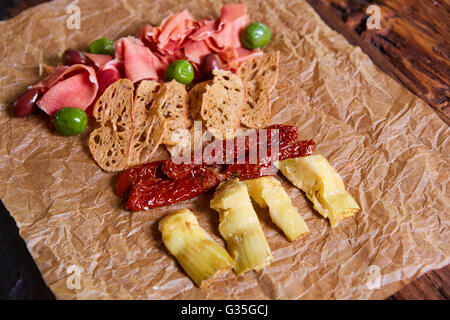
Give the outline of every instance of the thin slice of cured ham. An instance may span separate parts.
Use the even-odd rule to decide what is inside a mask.
[[[36,85],[35,87],[44,89],[45,93],[37,102],[38,106],[49,115],[52,116],[60,109],[66,107],[74,107],[84,110],[93,102],[96,97],[98,89],[98,83],[95,71],[93,68],[85,65],[77,64],[67,68],[65,67],[57,68],[54,73]]]
[[[160,26],[153,28],[152,32],[153,38],[158,48],[161,52],[166,54],[171,55],[181,47],[181,45],[187,36],[195,30],[194,19],[187,9],[183,11],[172,15],[163,20]]]
[[[242,17],[247,16],[247,20],[248,18],[247,13],[247,9],[245,4],[226,4],[228,5],[224,5],[221,9],[221,15],[219,19],[219,24],[218,28],[221,29],[224,24],[231,23]]]
[[[183,47],[186,58],[191,62],[192,62],[196,64],[200,64],[203,58],[207,55],[211,53],[212,53],[212,51],[208,46],[204,40],[198,41],[189,40]]]
[[[110,85],[121,78],[123,78],[123,62],[115,59],[106,63],[99,68],[96,73],[98,82],[98,90],[97,97],[101,96],[106,89]]]
[[[215,43],[214,50],[216,51],[220,51],[229,47],[236,48],[241,46],[240,38],[240,34],[247,24],[249,19],[247,14],[246,5],[244,4],[231,4],[227,5],[224,5],[221,10],[221,15],[218,21],[217,32],[212,35],[210,43]]]
[[[138,39],[130,37],[120,39],[116,42],[115,47],[116,59],[123,61],[125,77],[135,82],[145,79],[157,80],[161,78],[167,66],[167,62],[156,55]]]
[[[139,32],[138,39],[143,42],[143,44],[149,48],[152,52],[156,52],[157,50],[157,45],[153,37],[153,26],[146,24],[141,27]]]
[[[196,29],[193,33],[189,35],[189,39],[196,41],[206,40],[207,39],[211,37],[217,30],[217,24],[215,20],[211,20],[203,19],[204,20],[199,20],[194,22]]]
[[[107,54],[96,54],[83,52],[83,54],[87,57],[93,62],[96,67],[100,67],[112,60],[114,59],[109,55]]]
[[[34,85],[33,88],[37,88],[38,89],[42,92],[46,92],[52,85],[61,79],[61,78],[64,74],[69,68],[69,66],[60,66],[56,67],[50,66],[47,65],[42,63],[41,65],[40,63],[40,70],[39,74],[41,75],[45,73],[49,74],[42,80]],[[79,69],[79,68],[83,69],[80,67],[75,67],[77,68],[72,68],[71,71],[74,71],[74,69]]]

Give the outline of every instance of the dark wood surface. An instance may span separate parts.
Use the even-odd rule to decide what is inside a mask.
[[[346,37],[349,42],[362,48],[381,69],[433,106],[444,120],[449,124],[450,110],[450,92],[449,88],[450,72],[449,62],[450,56],[450,5],[448,0],[437,1],[433,0],[381,0],[377,1],[365,0],[308,0],[327,24]],[[44,282],[21,237],[13,220],[1,203],[0,212],[0,268],[0,298],[27,299],[50,299],[55,298]],[[388,299],[395,300],[424,299],[450,299],[450,265],[442,269],[429,272],[409,284]],[[2,0],[0,11],[0,20],[11,18],[27,8],[48,1],[46,0]],[[367,18],[365,10],[369,4],[378,4],[382,9],[381,30],[368,30],[365,26]]]
[[[447,124],[450,124],[450,0],[307,0],[330,26],[342,34],[353,44],[360,46],[380,68],[430,104]],[[370,29],[366,26],[369,15],[365,12],[370,5],[376,5],[380,10],[380,29]]]

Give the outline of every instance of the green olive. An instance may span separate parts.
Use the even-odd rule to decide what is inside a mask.
[[[244,47],[252,50],[255,49],[260,48],[266,45],[270,41],[271,37],[271,29],[264,24],[260,22],[252,23],[245,28],[241,34],[241,42]]]
[[[106,38],[101,38],[96,40],[89,45],[89,52],[95,54],[107,54],[113,56],[114,54],[114,45],[112,41]]]
[[[80,109],[70,107],[66,107],[59,110],[55,115],[53,119],[53,122],[56,129],[61,135],[68,136],[73,136],[82,133],[85,129],[87,125],[88,120],[86,112]]]
[[[194,69],[191,63],[185,60],[177,60],[169,65],[166,70],[164,75],[166,81],[170,81],[174,79],[178,82],[186,85],[192,82],[194,78]]]

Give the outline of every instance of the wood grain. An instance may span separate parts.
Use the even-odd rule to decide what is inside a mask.
[[[359,45],[372,59],[380,68],[400,82],[406,87],[429,103],[446,123],[450,125],[450,0],[439,1],[431,0],[308,0],[328,24],[347,38],[352,44]],[[381,16],[381,29],[368,30],[366,8],[373,4],[380,8]]]
[[[450,265],[439,270],[434,270],[427,273],[418,279],[409,284],[389,298],[392,300],[419,300],[423,299],[432,300],[448,300],[450,297]]]

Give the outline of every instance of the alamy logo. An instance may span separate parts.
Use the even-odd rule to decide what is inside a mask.
[[[67,16],[68,15],[69,15],[67,19],[66,20],[66,25],[68,29],[73,30],[75,29],[78,30],[81,28],[81,11],[80,7],[74,4],[70,4],[66,9]]]
[[[367,27],[369,30],[376,29],[381,29],[381,11],[379,6],[375,5],[371,5],[367,8],[366,13],[371,16],[367,19]]]
[[[382,278],[381,272],[381,268],[376,265],[370,265],[368,271],[369,275],[368,279],[366,283],[367,288],[371,290],[378,289],[381,287],[381,276]]]
[[[75,265],[72,265],[67,268],[66,273],[70,275],[69,276],[66,281],[66,285],[68,289],[72,290],[77,289],[77,290],[81,289],[81,274],[83,270],[83,268],[79,266]]]

